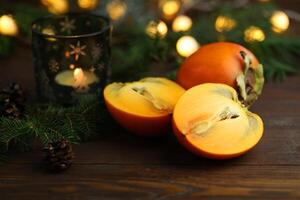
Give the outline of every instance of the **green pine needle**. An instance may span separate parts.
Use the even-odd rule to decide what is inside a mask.
[[[51,141],[63,138],[74,144],[87,140],[92,136],[101,131],[101,120],[106,114],[105,108],[98,98],[99,97],[92,96],[80,100],[76,106],[70,107],[66,107],[54,105],[33,105],[28,107],[24,118],[20,119],[16,119],[3,117],[0,118],[0,158],[6,154],[12,146],[17,149],[23,151],[31,149],[33,145],[33,141],[40,141],[41,144],[46,145]]]

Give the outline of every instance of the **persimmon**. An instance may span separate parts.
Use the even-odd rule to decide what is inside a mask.
[[[171,126],[171,115],[178,98],[186,91],[180,86],[174,82],[165,78],[158,78],[148,77],[135,82],[125,83],[113,83],[107,86],[104,90],[104,99],[107,107],[113,118],[122,126],[130,132],[144,136],[155,136],[167,133]]]
[[[186,89],[188,89],[194,86],[204,83],[221,83],[226,84],[236,89],[239,93],[239,97],[246,106],[251,105],[261,93],[264,83],[263,70],[262,66],[252,52],[238,44],[227,42],[218,42],[205,45],[198,49],[196,52],[186,59],[180,67],[177,74],[177,82]]]
[[[238,96],[235,89],[225,84],[205,83],[194,87],[186,91],[179,99],[174,109],[173,116],[173,129],[176,136],[180,143],[193,153],[209,158],[216,159],[226,159],[236,157],[245,153],[255,146],[259,141],[263,134],[263,122],[259,116],[251,112],[238,100]]]

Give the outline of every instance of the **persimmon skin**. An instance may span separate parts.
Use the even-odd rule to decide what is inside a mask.
[[[170,130],[171,114],[167,115],[155,117],[148,117],[133,115],[124,111],[117,109],[113,106],[107,101],[105,99],[105,103],[107,108],[114,119],[123,127],[128,131],[137,135],[147,137],[153,137],[162,135],[168,133]]]
[[[165,78],[159,77],[147,77],[137,81],[124,83],[116,82],[110,84],[106,86],[103,92],[104,99],[107,109],[116,121],[129,132],[140,136],[149,137],[167,134],[171,129],[171,125],[172,113],[175,105],[180,96],[186,91],[175,82]]]
[[[221,83],[226,84],[234,88],[237,88],[236,81],[237,76],[243,72],[244,68],[244,62],[240,54],[241,51],[243,51],[251,58],[252,66],[255,70],[258,66],[259,62],[252,52],[242,46],[238,44],[227,42],[218,42],[205,45],[200,48],[183,62],[178,71],[176,80],[178,84],[182,86],[183,88],[188,89],[194,86],[204,83]]]
[[[180,132],[175,123],[173,118],[172,122],[173,132],[180,144],[186,148],[187,150],[195,155],[203,157],[214,160],[223,160],[235,158],[247,153],[249,151],[253,148],[255,147],[253,145],[253,147],[242,152],[236,153],[237,154],[224,155],[214,154],[207,152],[204,151],[196,147],[192,144],[186,140],[186,136]]]

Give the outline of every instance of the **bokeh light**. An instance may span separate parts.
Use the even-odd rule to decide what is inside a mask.
[[[91,10],[96,8],[98,4],[98,0],[77,0],[77,3],[80,8],[88,10]]]
[[[249,42],[253,42],[258,41],[256,42],[261,42],[265,40],[265,34],[261,28],[253,26],[252,26],[247,29],[246,29],[244,33],[244,37],[245,41]]]
[[[174,15],[180,10],[181,4],[179,0],[161,0],[160,2],[160,6],[162,11],[165,16],[170,16]]]
[[[112,20],[117,20],[124,16],[127,10],[127,6],[125,2],[121,0],[113,0],[109,2],[106,7],[106,11],[107,11],[109,15]]]
[[[54,28],[50,27],[46,27],[42,29],[42,33],[50,36],[55,35],[55,33]],[[49,37],[45,39],[48,39],[46,40],[52,41],[56,41],[56,39],[52,37]]]
[[[18,33],[18,27],[15,21],[11,15],[2,15],[0,18],[0,33],[1,35],[12,36],[16,36]]]
[[[289,18],[285,12],[281,11],[275,11],[271,17],[270,22],[272,25],[272,30],[275,32],[280,33],[286,31],[289,27],[290,21],[289,23]]]
[[[145,32],[146,30],[146,33],[152,38],[154,38],[158,37],[163,38],[165,37],[168,31],[168,27],[167,26],[165,23],[166,22],[161,21],[155,22],[157,21],[150,21],[147,26]]]
[[[189,17],[185,15],[179,15],[181,16],[177,16],[174,20],[172,26],[173,31],[177,32],[184,31],[182,32],[187,31],[192,27],[192,19]]]
[[[225,16],[218,16],[215,22],[215,29],[219,32],[229,31],[233,29],[236,25],[236,21],[233,19],[229,17]]]
[[[176,47],[178,54],[182,56],[183,57],[187,57],[194,53],[199,48],[199,44],[196,40],[196,39],[191,36],[182,36],[177,42]]]
[[[69,11],[69,5],[68,0],[41,0],[42,4],[47,7],[48,11],[54,14],[61,14],[65,13]]]

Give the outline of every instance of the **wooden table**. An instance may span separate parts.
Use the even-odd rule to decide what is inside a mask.
[[[262,96],[252,109],[263,117],[265,125],[265,132],[262,140],[251,152],[239,158],[225,161],[214,161],[194,156],[179,145],[171,133],[164,137],[155,139],[149,139],[141,138],[128,134],[119,127],[107,132],[100,133],[94,140],[75,147],[76,158],[74,164],[70,170],[60,174],[50,174],[41,169],[40,164],[43,155],[39,149],[23,154],[12,155],[8,163],[0,166],[0,200],[26,199],[30,200],[51,199],[70,199],[74,200],[89,199],[199,199],[263,199],[300,199],[300,75],[287,78],[283,83],[267,83]],[[26,88],[34,88],[30,55],[22,46],[17,48],[16,53],[6,60],[0,62],[2,72],[0,85],[16,80],[21,82]]]

